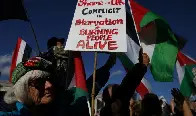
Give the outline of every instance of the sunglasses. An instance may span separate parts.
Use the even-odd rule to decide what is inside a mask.
[[[44,86],[45,86],[46,81],[52,82],[50,77],[46,77],[48,78],[40,78],[34,79],[30,81],[29,82],[29,86],[37,88]]]

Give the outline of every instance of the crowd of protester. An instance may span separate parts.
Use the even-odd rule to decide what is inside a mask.
[[[12,80],[13,86],[10,90],[5,93],[4,98],[4,102],[10,106],[0,112],[0,116],[89,116],[89,108],[87,102],[88,99],[84,96],[74,102],[74,97],[75,97],[73,89],[68,89],[60,84],[61,79],[57,79],[58,76],[56,70],[57,66],[57,62],[54,63],[56,56],[54,59],[50,57],[51,54],[44,53],[38,57],[33,57],[26,61],[19,63],[13,72],[12,76]],[[137,87],[140,83],[146,72],[150,61],[148,55],[141,50],[139,54],[138,63],[134,65],[132,69],[128,71],[126,75],[123,79],[121,84],[111,84],[105,87],[102,94],[102,98],[104,105],[101,109],[99,116],[194,116],[196,109],[196,103],[194,99],[192,100],[183,96],[179,90],[175,88],[171,89],[171,94],[173,98],[170,104],[159,98],[156,94],[150,93],[146,94],[142,100],[137,100],[133,99],[133,96]],[[96,84],[95,97],[105,85],[109,79],[110,75],[110,69],[115,65],[116,59],[116,54],[111,54],[105,64],[96,71]],[[62,55],[67,53],[62,48],[63,43],[62,39],[54,38],[53,37],[53,41],[48,43],[48,48],[55,47],[62,53],[60,55],[56,52],[60,58],[62,56],[64,59],[64,63],[68,62],[66,57]],[[91,93],[93,77],[92,74],[86,81],[88,91],[89,95],[89,101],[91,101]],[[69,69],[65,69],[67,70],[62,71],[69,71]]]

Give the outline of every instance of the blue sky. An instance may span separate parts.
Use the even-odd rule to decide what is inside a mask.
[[[28,10],[28,14],[35,30],[40,47],[42,51],[46,51],[46,43],[49,38],[54,36],[59,37],[67,38],[67,37],[74,13],[76,5],[77,0],[25,0],[25,6]],[[193,0],[176,0],[137,0],[140,4],[154,12],[165,18],[171,26],[174,32],[175,32],[189,40],[186,46],[183,50],[184,52],[196,60],[196,53],[194,52],[196,40],[195,41],[194,35],[195,31],[194,31],[196,23],[196,17],[195,13],[191,10],[195,6],[193,6],[196,2]],[[33,34],[28,23],[23,21],[17,20],[9,20],[0,22],[0,70],[2,71],[2,75],[1,79],[8,79],[8,71],[11,58],[11,54],[15,46],[18,37],[20,36],[31,46],[32,46],[35,51],[36,49],[35,43],[34,39]],[[164,95],[168,100],[171,99],[170,90],[173,87],[180,87],[176,79],[174,78],[174,82],[168,83],[159,83],[154,81],[149,71],[146,75],[146,77],[150,82],[152,86],[154,92],[159,95]],[[107,83],[120,83],[125,74],[125,71],[118,60],[117,63],[111,71],[112,75],[110,81]],[[94,53],[90,52],[83,53],[83,58],[86,70],[88,77],[93,71],[93,63]],[[98,67],[102,66],[106,62],[108,55],[102,54],[98,54]],[[176,73],[173,75],[176,77]]]

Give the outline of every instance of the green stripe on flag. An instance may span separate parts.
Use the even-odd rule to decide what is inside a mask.
[[[84,90],[80,88],[74,87],[70,88],[69,90],[73,92],[74,96],[74,101],[71,103],[74,104],[76,100],[80,98],[86,96],[84,97],[88,97],[88,93]]]
[[[170,25],[167,25],[160,20],[156,20],[157,34],[156,43],[152,57],[151,62],[151,71],[153,76],[155,80],[155,81],[159,81],[164,82],[173,81],[173,76],[176,59],[176,58],[178,51],[178,44],[176,39],[173,33],[170,31],[169,26]]]
[[[180,86],[180,90],[184,96],[188,97],[191,96],[192,92],[192,85],[193,87],[192,83],[194,83],[192,81],[194,77],[194,76],[192,72],[192,68],[195,67],[195,63],[194,65],[187,65],[184,67],[185,71],[184,77]]]
[[[117,56],[123,65],[127,70],[131,70],[133,67],[134,66],[133,62],[129,59],[125,53],[117,53]]]
[[[168,24],[161,16],[157,15],[152,12],[147,12],[149,13],[146,13],[140,23],[140,26],[141,28],[145,26],[153,21],[157,20],[158,19],[163,21],[167,24]]]

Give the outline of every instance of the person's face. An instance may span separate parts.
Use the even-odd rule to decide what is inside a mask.
[[[62,46],[64,45],[60,42],[57,42],[57,46]]]
[[[38,78],[38,79],[30,81],[29,84],[29,95],[32,99],[35,104],[38,105],[43,104],[47,104],[51,102],[53,100],[54,96],[53,91],[53,87],[51,83],[50,81],[49,83],[49,80],[45,78]]]

